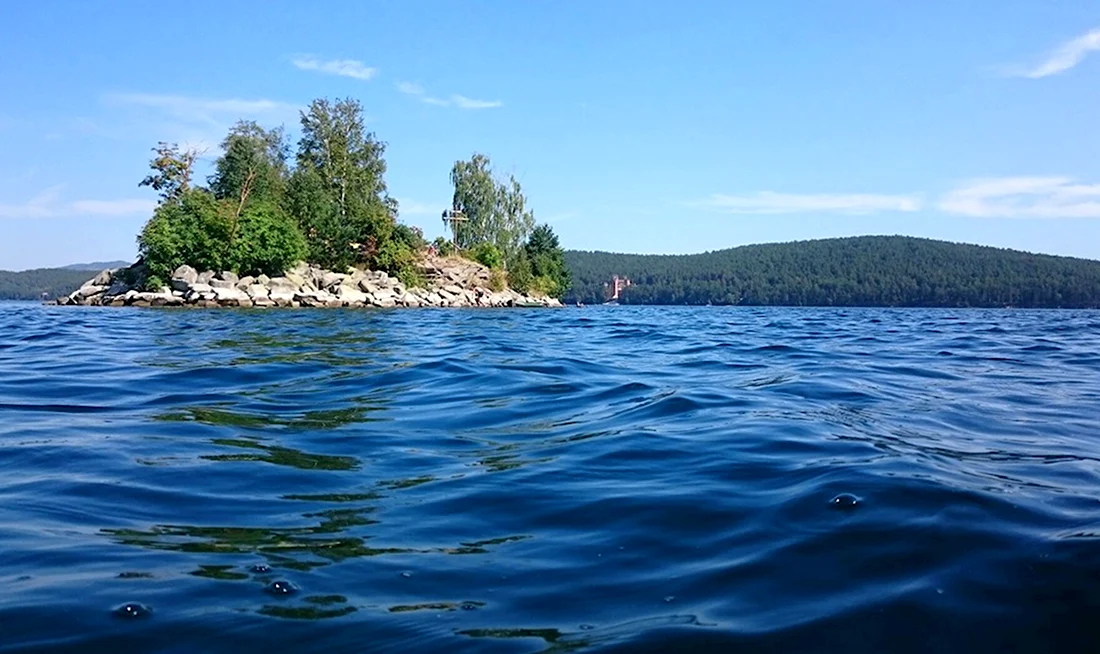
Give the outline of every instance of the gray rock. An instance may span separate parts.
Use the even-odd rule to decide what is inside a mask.
[[[92,297],[104,294],[111,287],[107,285],[85,284],[69,297],[74,297],[80,301],[86,300]]]
[[[458,295],[462,294],[464,289],[457,285],[448,285],[444,286],[442,290],[446,291],[454,295]]]
[[[228,280],[216,279],[212,279],[209,284],[216,289],[236,289],[236,283]]]
[[[259,299],[267,299],[269,296],[269,290],[266,286],[259,284],[252,284],[245,289],[245,291],[254,302]]]
[[[371,294],[375,293],[379,290],[379,286],[373,282],[366,278],[364,278],[358,282],[359,289],[366,293]]]
[[[212,271],[205,271],[199,273],[196,280],[196,283],[201,284],[209,284],[214,278],[216,274]]]
[[[239,279],[236,284],[236,287],[241,290],[247,290],[248,287],[256,283],[255,277],[250,276],[246,276]]]
[[[113,269],[105,269],[97,274],[91,281],[91,285],[100,286],[110,286],[112,281]]]
[[[238,282],[240,278],[237,274],[230,271],[223,271],[218,274],[217,278],[227,282],[231,282],[234,286]]]
[[[270,284],[271,278],[265,274],[261,274],[256,278],[255,283],[266,285]]]
[[[285,279],[295,288],[300,288],[307,284],[305,277],[296,271],[289,271],[281,278],[274,278],[272,281],[273,285],[276,279]]]
[[[337,287],[336,294],[345,306],[361,306],[365,304],[369,301],[367,294],[353,287],[344,285]]]
[[[417,307],[421,306],[421,302],[419,298],[415,295],[411,293],[405,293],[400,299],[401,304],[407,307]]]
[[[323,272],[320,277],[320,287],[327,289],[331,289],[337,287],[343,283],[347,276],[343,274],[332,272]]]
[[[213,290],[214,299],[219,303],[238,302],[242,300],[249,300],[248,295],[232,286],[227,288],[223,287],[215,286]]]
[[[199,273],[193,267],[186,265],[181,265],[172,273],[170,282],[173,288],[178,290],[185,291],[198,281]]]
[[[272,288],[269,295],[270,300],[277,306],[291,306],[295,298],[295,291],[286,289]],[[253,302],[255,302],[263,298],[259,298]]]

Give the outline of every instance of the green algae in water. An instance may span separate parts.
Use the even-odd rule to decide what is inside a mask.
[[[256,441],[247,439],[238,439],[220,438],[210,441],[217,445],[253,450],[257,450],[257,453],[202,455],[202,459],[214,461],[254,461],[309,470],[332,470],[345,471],[358,469],[360,465],[359,460],[353,457],[307,453],[300,450],[278,446],[266,445]]]
[[[232,581],[245,580],[249,578],[248,574],[232,571],[235,566],[225,565],[200,565],[198,569],[189,573],[190,575],[200,577],[219,580]]]

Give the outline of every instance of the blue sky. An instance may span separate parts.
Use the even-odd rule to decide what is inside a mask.
[[[866,234],[904,234],[1100,259],[1100,5],[1073,0],[977,0],[966,2],[884,2],[872,0],[778,0],[773,2],[601,0],[416,2],[97,2],[45,0],[7,3],[0,17],[0,270],[59,265],[78,261],[134,258],[134,237],[150,214],[155,195],[137,186],[157,140],[208,146],[200,176],[205,176],[226,128],[240,117],[297,131],[297,110],[314,98],[355,96],[363,103],[370,128],[387,144],[389,191],[401,202],[401,219],[434,236],[443,232],[438,213],[450,202],[449,171],[454,161],[480,151],[521,181],[537,219],[551,223],[567,248],[663,253],[697,252],[749,243]]]

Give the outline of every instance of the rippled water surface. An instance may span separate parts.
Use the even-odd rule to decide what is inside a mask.
[[[0,305],[0,651],[147,652],[390,652],[1099,651],[1100,640],[1100,313],[1057,311],[869,310],[700,308],[598,308],[558,310],[234,311],[98,309]]]

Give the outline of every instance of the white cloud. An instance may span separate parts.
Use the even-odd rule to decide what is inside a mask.
[[[1100,50],[1100,27],[1090,31],[1083,35],[1061,45],[1050,53],[1044,61],[1034,68],[1027,68],[1010,71],[1012,75],[1036,79],[1062,73],[1078,65],[1090,52]]]
[[[1051,176],[1040,176],[1028,177],[1015,177],[991,178],[974,180],[947,193],[938,204],[939,209],[948,213],[973,217],[1026,218],[1100,218],[1100,184],[1082,184],[1069,177]]]
[[[404,216],[440,216],[447,206],[440,204],[425,203],[410,199],[399,199],[399,215]]]
[[[298,107],[292,104],[268,99],[208,98],[181,95],[138,93],[112,93],[104,96],[104,100],[108,105],[133,107],[152,110],[184,126],[175,131],[185,131],[200,126],[218,133],[217,140],[228,126],[240,119],[250,119],[278,123],[288,122],[297,116]],[[192,140],[207,140],[205,136]]]
[[[750,195],[737,195],[715,194],[704,200],[691,203],[693,207],[718,213],[739,214],[837,213],[842,214],[863,214],[888,211],[911,212],[919,210],[923,204],[919,197],[908,195],[861,194],[793,194],[764,191]]]
[[[126,216],[152,213],[158,203],[149,199],[79,200],[66,202],[61,199],[62,185],[57,185],[46,189],[25,202],[13,204],[0,204],[0,218],[33,219],[72,216]]]
[[[401,93],[412,95],[421,96],[425,94],[423,87],[417,84],[408,82],[399,82],[396,86]]]
[[[395,85],[399,92],[415,97],[424,103],[436,106],[449,107],[453,106],[462,109],[471,110],[495,108],[503,106],[502,101],[491,101],[475,99],[458,94],[454,94],[447,98],[441,98],[428,95],[424,88],[418,84],[407,82],[400,82]]]
[[[300,70],[312,71],[351,78],[366,81],[371,79],[378,73],[376,68],[366,66],[362,61],[347,59],[321,60],[312,56],[299,56],[292,60],[293,65]]]
[[[464,96],[455,94],[451,96],[451,101],[458,107],[464,109],[483,109],[500,107],[503,103],[499,101],[488,101],[468,98]]]

